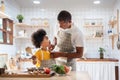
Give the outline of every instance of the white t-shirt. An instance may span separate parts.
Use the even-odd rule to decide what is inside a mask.
[[[59,28],[58,32],[60,30],[66,32],[66,33],[70,33],[71,35],[71,41],[74,48],[76,49],[76,47],[83,47],[84,46],[83,35],[79,28],[73,25],[70,27],[72,28],[66,29]],[[57,51],[58,50],[55,46],[55,51]],[[57,38],[57,33],[55,37]],[[74,49],[74,51],[75,51],[75,50]]]

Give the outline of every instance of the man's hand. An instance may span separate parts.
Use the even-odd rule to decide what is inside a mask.
[[[58,44],[57,43],[57,38],[55,36],[54,41],[54,45]]]
[[[49,47],[49,50],[52,51],[53,50],[55,46],[51,44]]]

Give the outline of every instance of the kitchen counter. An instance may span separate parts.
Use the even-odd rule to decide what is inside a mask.
[[[90,58],[82,59],[84,58],[80,59],[82,58],[76,60],[79,62],[79,61],[82,62],[82,61],[89,62],[118,62],[119,60],[118,59],[110,58],[98,59],[100,58]]]
[[[48,78],[6,78],[0,77],[0,80],[22,80],[20,79],[25,80],[90,80],[90,77],[88,73],[84,71],[76,71],[78,72],[72,71],[73,72],[69,72],[71,73],[66,76],[60,76],[56,75],[52,77]]]

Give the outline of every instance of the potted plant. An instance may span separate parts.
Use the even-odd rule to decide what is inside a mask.
[[[23,18],[24,19],[23,15],[19,14],[18,13],[17,18],[20,23],[22,23]]]
[[[101,47],[100,46],[98,51],[100,52],[100,59],[103,59],[104,57],[104,55],[105,49]]]

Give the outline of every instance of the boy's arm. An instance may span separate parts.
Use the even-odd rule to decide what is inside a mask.
[[[34,61],[32,61],[34,65],[37,63],[36,56],[34,55],[33,54],[32,59]]]

